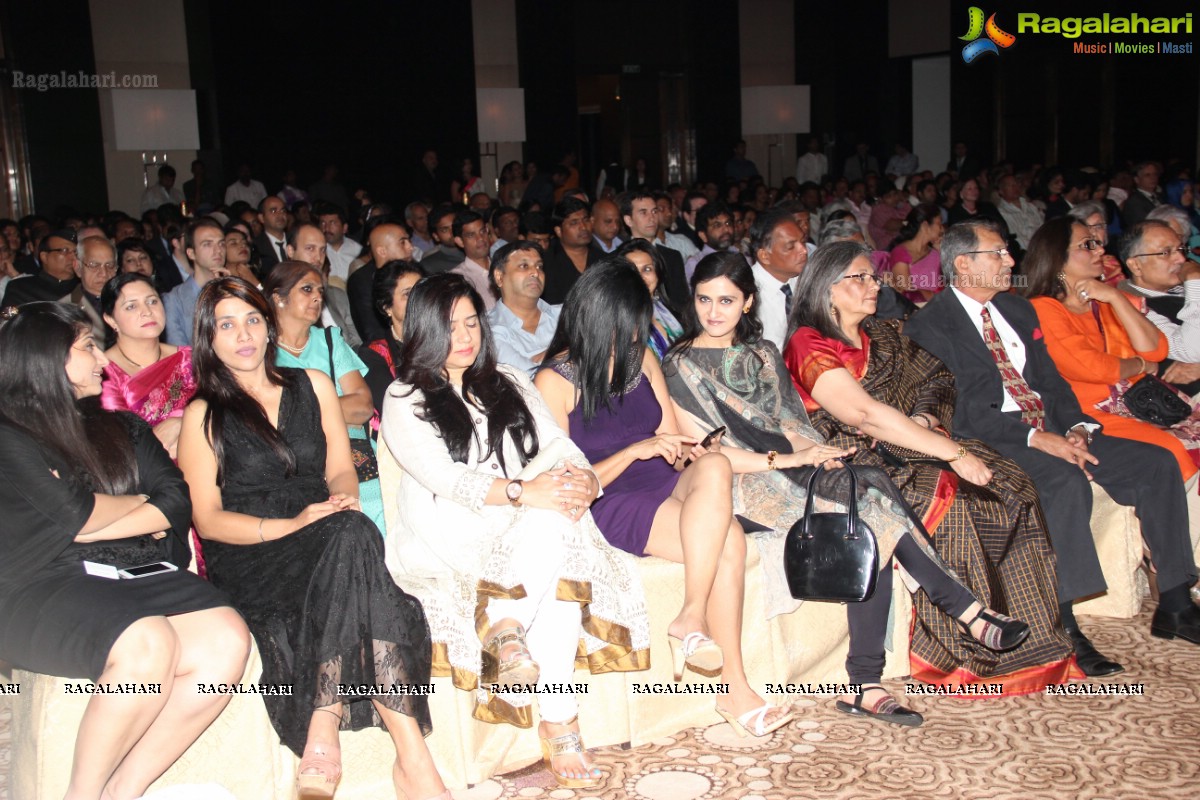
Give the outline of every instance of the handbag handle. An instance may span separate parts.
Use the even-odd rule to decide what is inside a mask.
[[[848,511],[848,530],[845,539],[858,539],[857,488],[856,476],[851,465],[846,464],[842,467],[849,472],[850,480],[850,491],[847,503]],[[805,538],[812,538],[808,531],[808,521],[813,515],[813,506],[817,479],[825,470],[818,464],[808,480],[807,495],[800,535]]]

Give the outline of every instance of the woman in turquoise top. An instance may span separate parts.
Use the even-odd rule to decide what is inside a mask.
[[[275,306],[278,333],[276,365],[321,370],[333,379],[339,395],[341,408],[351,439],[369,439],[368,426],[375,414],[370,391],[364,379],[368,368],[346,343],[336,326],[319,328],[324,304],[324,286],[322,274],[310,264],[297,261],[285,261],[273,268],[263,284],[263,292]],[[360,483],[360,501],[363,512],[374,521],[382,534],[386,535],[382,497],[379,478]]]

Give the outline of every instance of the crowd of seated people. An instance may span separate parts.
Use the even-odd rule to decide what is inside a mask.
[[[253,636],[267,682],[294,684],[295,696],[264,699],[278,740],[301,757],[297,785],[329,797],[342,776],[338,732],[381,725],[394,741],[397,797],[448,797],[424,737],[438,722],[420,695],[341,696],[336,685],[418,686],[443,673],[474,697],[476,719],[531,727],[531,696],[502,685],[568,683],[578,663],[598,672],[647,668],[650,621],[629,553],[682,564],[683,603],[667,625],[677,681],[690,669],[728,684],[713,709],[739,733],[761,736],[792,723],[794,710],[767,702],[746,676],[742,647],[762,620],[742,619],[747,549],[781,560],[783,536],[802,513],[815,470],[817,510],[832,510],[849,466],[867,486],[858,507],[879,541],[882,568],[871,600],[848,605],[850,691],[833,707],[908,727],[923,721],[881,686],[894,561],[915,593],[909,672],[925,683],[1003,682],[1007,695],[1124,670],[1081,631],[1072,604],[1106,589],[1090,526],[1093,481],[1137,514],[1160,592],[1151,635],[1200,644],[1186,493],[1200,465],[1200,412],[1167,427],[1138,418],[1122,394],[1157,378],[1191,407],[1200,391],[1200,243],[1190,174],[1149,161],[1116,170],[979,168],[963,149],[941,174],[916,172],[916,157],[899,147],[884,176],[863,144],[838,178],[816,150],[806,155],[804,178],[768,188],[743,157],[730,180],[656,190],[613,165],[590,198],[571,162],[540,174],[513,161],[494,199],[466,161],[453,187],[395,206],[341,191],[267,193],[246,167],[224,198],[185,183],[186,217],[164,172],[140,219],[119,213],[0,220],[0,447],[0,504],[9,556],[0,563],[0,659],[23,669],[73,678],[156,681],[170,688],[154,702],[93,699],[79,729],[69,800],[138,796],[211,724],[225,703],[185,687],[238,680]],[[571,694],[545,694],[536,705],[546,767],[563,787],[595,788],[604,778],[588,757]],[[370,467],[381,440],[404,469],[397,485],[385,485]],[[108,573],[162,561],[171,566],[146,579],[115,580]],[[772,613],[792,613],[799,605],[767,576]]]

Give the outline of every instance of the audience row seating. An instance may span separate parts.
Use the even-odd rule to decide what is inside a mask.
[[[574,677],[589,686],[581,700],[582,734],[589,747],[628,744],[634,747],[690,727],[715,725],[714,696],[699,694],[634,694],[634,684],[673,684],[665,625],[677,612],[683,596],[683,567],[655,558],[635,559],[646,591],[652,631],[650,671],[592,676],[582,670]],[[844,682],[848,634],[844,609],[839,604],[807,603],[796,613],[764,621],[762,597],[763,574],[756,546],[748,548],[744,643],[747,673],[756,687],[766,683]],[[236,695],[220,718],[154,787],[217,782],[243,800],[291,800],[297,759],[278,742],[258,695]],[[65,694],[63,679],[17,671],[13,678],[22,685],[21,695],[13,697],[14,723],[12,795],[27,800],[58,800],[65,792],[76,731],[88,697]],[[428,743],[449,787],[463,787],[538,761],[540,754],[536,731],[479,722],[471,717],[471,697],[453,687],[448,677],[437,677],[430,703],[435,729]],[[1079,614],[1128,618],[1137,614],[1148,589],[1142,562],[1142,543],[1135,514],[1096,488],[1092,524],[1110,592],[1076,606]],[[344,774],[337,795],[340,800],[365,800],[391,796],[392,742],[382,729],[342,734]],[[908,633],[912,601],[900,580],[895,583],[885,679],[908,674]],[[399,468],[384,448],[380,460],[384,484],[397,478]],[[261,666],[255,649],[242,682],[255,682]],[[1193,519],[1200,519],[1200,500],[1192,486]],[[833,697],[818,698],[820,714],[828,713]],[[717,682],[688,673],[686,682]]]

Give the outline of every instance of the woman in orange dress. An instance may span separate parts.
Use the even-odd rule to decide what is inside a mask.
[[[1185,481],[1196,475],[1200,449],[1192,419],[1172,428],[1163,428],[1130,416],[1118,398],[1130,386],[1154,372],[1169,351],[1166,337],[1117,289],[1103,282],[1102,246],[1085,225],[1067,216],[1046,222],[1033,236],[1021,269],[1029,281],[1023,292],[1035,306],[1049,352],[1063,378],[1068,381],[1083,410],[1101,423],[1106,434],[1160,445],[1174,453]]]

